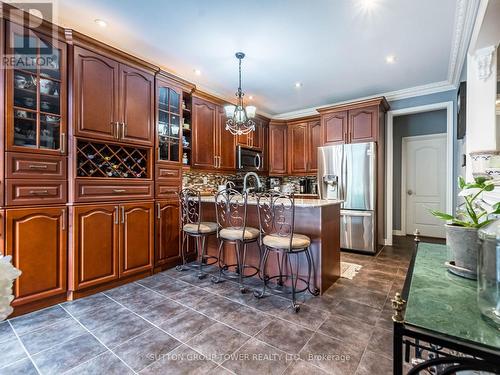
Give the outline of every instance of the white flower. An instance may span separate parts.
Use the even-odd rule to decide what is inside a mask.
[[[21,271],[17,269],[11,264],[12,256],[0,256],[0,321],[5,319],[14,311],[10,304],[14,298],[12,294],[12,286],[15,279],[21,275]]]

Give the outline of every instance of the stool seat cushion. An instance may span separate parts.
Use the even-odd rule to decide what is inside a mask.
[[[243,240],[243,228],[228,227],[220,230],[219,235],[222,239],[231,240]],[[245,229],[244,240],[250,240],[258,238],[259,234],[260,233],[258,229],[251,227],[246,227]]]
[[[198,224],[194,223],[186,224],[183,227],[183,231],[184,231],[191,234],[207,234],[216,232],[218,227],[216,222],[201,222],[198,229]]]
[[[290,236],[280,236],[276,234],[266,235],[263,239],[263,244],[269,247],[280,249],[289,249],[290,245]],[[292,249],[300,249],[307,248],[311,242],[310,238],[304,235],[300,234],[293,234],[292,244],[291,245]]]

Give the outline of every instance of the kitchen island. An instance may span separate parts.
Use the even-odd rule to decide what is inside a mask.
[[[311,278],[314,282],[314,286],[318,288],[321,294],[329,288],[340,276],[340,205],[343,201],[335,200],[305,199],[295,199],[295,233],[306,235],[311,239],[311,252],[313,260],[313,270]],[[215,197],[201,197],[203,221],[216,221],[215,208]],[[248,198],[247,226],[259,228],[256,198]],[[253,266],[259,267],[259,248],[255,243],[248,246],[246,263]],[[278,270],[276,257],[271,255],[265,272],[270,275],[278,275]],[[234,251],[231,244],[225,244],[225,264],[235,263]],[[217,256],[217,239],[212,235],[208,242],[207,254]],[[301,254],[299,273],[301,277],[307,277],[307,261]]]

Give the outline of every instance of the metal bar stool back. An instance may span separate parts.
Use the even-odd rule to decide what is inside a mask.
[[[206,255],[206,237],[217,234],[217,224],[212,222],[202,221],[202,212],[201,197],[199,192],[193,189],[187,188],[180,191],[179,197],[181,212],[182,238],[181,252],[183,264],[176,267],[178,271],[188,270],[188,237],[193,238],[195,242],[196,256],[198,260],[198,278],[203,279],[206,275],[203,271],[204,264],[208,265],[212,265],[218,262],[217,257]]]
[[[313,261],[310,249],[311,241],[309,237],[295,232],[295,199],[294,194],[284,194],[272,191],[259,195],[257,202],[260,230],[263,236],[262,241],[264,252],[261,265],[261,276],[263,280],[263,286],[262,291],[254,293],[256,297],[261,298],[265,296],[265,292],[270,280],[276,280],[277,285],[281,288],[285,285],[284,281],[290,279],[289,285],[291,289],[292,299],[292,307],[296,313],[301,308],[296,302],[296,294],[307,290],[314,295],[319,295],[319,289],[312,287],[311,278],[313,267]],[[276,253],[278,275],[268,276],[266,270],[270,253]],[[300,256],[303,252],[307,261],[307,277],[300,275]],[[298,281],[303,284],[304,288],[298,289]],[[295,267],[292,263],[292,257],[295,257]]]
[[[218,254],[219,262],[219,277],[213,277],[212,281],[216,283],[221,281],[223,277],[230,278],[230,276],[227,272],[232,268],[237,276],[243,294],[246,290],[243,283],[244,278],[255,276],[259,271],[258,267],[246,264],[247,248],[248,244],[256,242],[259,247],[259,260],[260,258],[260,231],[256,228],[251,227],[247,225],[248,197],[247,193],[241,193],[234,189],[228,188],[217,193],[215,197],[215,206],[218,229],[219,250]],[[224,244],[229,243],[234,244],[236,263],[232,264],[225,264]],[[253,270],[249,273],[245,271],[250,269]]]

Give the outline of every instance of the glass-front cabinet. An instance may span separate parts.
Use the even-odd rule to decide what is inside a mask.
[[[36,33],[31,30],[9,22],[7,26],[6,50],[7,54],[6,76],[7,150],[14,151],[66,154],[66,44],[43,34]]]
[[[182,114],[181,110],[182,90],[161,79],[157,79],[157,124],[158,152],[157,159],[161,161],[180,163],[182,146],[180,145],[182,134]]]

